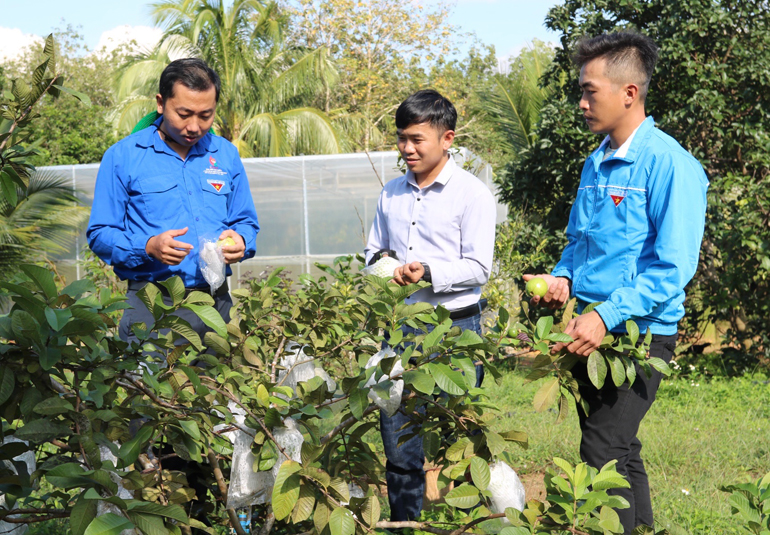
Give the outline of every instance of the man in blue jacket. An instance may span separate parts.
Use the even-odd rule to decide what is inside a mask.
[[[96,182],[93,206],[87,233],[89,246],[102,260],[113,266],[118,277],[128,280],[128,304],[133,307],[124,313],[119,329],[121,339],[136,340],[130,325],[138,322],[153,323],[153,318],[136,294],[147,282],[159,282],[176,275],[181,277],[187,290],[210,291],[199,266],[199,237],[205,236],[213,240],[231,238],[236,244],[222,247],[225,263],[231,264],[254,256],[259,226],[245,171],[236,148],[226,140],[208,132],[214,121],[220,90],[219,76],[200,59],[189,58],[175,61],[168,65],[160,77],[157,109],[160,116],[151,126],[125,138],[108,149],[102,160]],[[214,295],[215,307],[227,322],[232,302],[224,283]],[[201,337],[207,328],[193,312],[183,310],[177,314],[187,320]]]
[[[652,331],[651,355],[670,362],[677,338],[677,324],[684,314],[685,287],[696,271],[705,222],[707,179],[700,163],[672,138],[656,128],[652,117],[646,117],[644,103],[657,56],[657,46],[647,36],[623,31],[583,40],[578,45],[574,60],[580,68],[581,108],[590,132],[607,135],[601,144],[586,160],[567,228],[568,243],[551,275],[541,275],[550,286],[542,301],[551,308],[561,307],[573,294],[581,310],[591,302],[602,302],[592,311],[571,320],[565,330],[575,341],[557,346],[585,358],[598,348],[607,333],[624,333],[626,320],[634,320],[642,332]],[[589,381],[584,360],[572,369],[581,384],[580,391],[590,408],[589,415],[579,411],[582,436],[580,450],[582,460],[597,468],[617,459],[617,470],[629,480],[631,489],[620,489],[615,493],[626,499],[631,507],[617,511],[627,534],[638,525],[654,525],[648,481],[640,454],[641,444],[637,436],[639,424],[654,400],[662,375],[655,370],[649,379],[639,369],[633,387],[626,384],[617,389],[610,381],[599,391]]]

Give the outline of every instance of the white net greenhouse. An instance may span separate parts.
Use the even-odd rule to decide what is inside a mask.
[[[398,152],[383,152],[276,158],[251,158],[243,160],[257,212],[261,229],[258,235],[256,257],[234,266],[230,288],[238,287],[238,280],[251,274],[255,276],[267,268],[284,267],[295,276],[301,273],[317,273],[314,262],[328,263],[338,256],[363,252],[364,238],[372,224],[381,187],[380,180],[384,183],[403,174],[398,168]],[[91,206],[99,164],[45,167],[72,180],[72,186],[87,207]],[[82,258],[85,237],[82,233],[71,253],[61,256],[58,264],[68,278],[82,276],[78,261]],[[459,164],[469,160],[473,172],[494,192],[491,166],[482,164],[474,166],[473,155],[463,148],[454,155]],[[507,214],[505,206],[498,203],[497,222],[505,220]]]

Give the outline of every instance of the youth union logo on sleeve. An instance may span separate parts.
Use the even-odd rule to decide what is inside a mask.
[[[221,190],[224,185],[225,184],[223,180],[213,179],[208,179],[207,181],[209,185],[210,185],[218,192]]]

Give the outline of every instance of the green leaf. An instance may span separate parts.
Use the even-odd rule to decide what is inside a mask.
[[[42,415],[54,415],[66,413],[70,411],[74,411],[73,405],[65,399],[58,396],[53,396],[42,401],[35,406],[33,410],[35,412]]]
[[[480,346],[484,344],[483,339],[476,333],[467,329],[462,332],[461,336],[454,341],[454,345],[458,347]]]
[[[71,428],[64,423],[52,420],[39,419],[27,423],[21,428],[17,429],[14,435],[18,439],[28,441],[32,443],[39,444],[50,441],[55,438],[66,436],[72,433]]]
[[[668,377],[671,373],[671,370],[668,364],[663,360],[657,357],[651,357],[646,360],[651,366],[664,375]]]
[[[355,531],[355,522],[352,511],[342,507],[333,510],[329,518],[329,526],[331,535],[354,535]]]
[[[587,367],[588,374],[592,383],[596,388],[601,389],[603,386],[606,378],[607,368],[603,355],[598,351],[594,351],[588,356]]]
[[[596,475],[592,482],[593,490],[606,490],[614,488],[630,488],[630,485],[626,479],[620,474],[614,471],[603,471]]]
[[[13,393],[15,384],[15,376],[13,370],[7,366],[0,366],[0,406],[7,401]]]
[[[466,448],[470,441],[467,437],[463,437],[451,445],[447,450],[445,455],[447,460],[455,462],[463,459],[463,455]]]
[[[298,500],[292,514],[292,521],[295,525],[310,518],[312,514],[315,503],[315,491],[313,486],[304,482],[301,486]]]
[[[627,332],[632,344],[636,345],[637,342],[640,335],[640,332],[637,324],[632,320],[626,320],[626,328]]]
[[[16,206],[18,202],[17,187],[9,175],[3,171],[4,172],[0,172],[0,190],[3,196],[2,199],[12,206]]]
[[[171,298],[174,305],[177,306],[181,303],[185,295],[185,286],[180,276],[175,276],[163,281],[157,283],[166,288]]]
[[[192,311],[211,329],[212,329],[220,336],[226,339],[228,335],[225,321],[217,310],[210,306],[187,303],[182,306]]]
[[[146,424],[139,429],[139,430],[133,438],[123,444],[120,448],[119,457],[126,467],[136,462],[139,455],[142,452],[145,445],[150,439],[153,433],[154,427],[151,425]]]
[[[613,356],[608,358],[610,365],[610,369],[613,381],[614,384],[619,387],[623,384],[626,379],[626,371],[624,365],[620,356]]]
[[[181,420],[177,422],[185,432],[185,433],[195,440],[200,440],[201,436],[199,428],[196,422],[191,420]]]
[[[471,460],[470,469],[473,482],[476,488],[481,491],[486,491],[489,485],[491,476],[489,467],[487,461],[478,457],[473,457]]]
[[[70,516],[69,522],[71,535],[83,535],[88,526],[96,516],[97,512],[98,502],[86,499],[82,494],[76,503],[73,507]]]
[[[159,516],[137,512],[128,512],[128,517],[135,525],[139,529],[143,535],[170,535],[171,532],[165,527],[163,519]]]
[[[370,405],[367,390],[357,388],[350,393],[349,401],[349,405],[352,415],[358,420],[362,420],[364,410]]]
[[[410,370],[403,373],[402,377],[405,383],[405,385],[410,386],[417,391],[428,395],[432,394],[435,387],[435,379],[430,375],[417,370]]]
[[[447,319],[447,320],[443,322],[438,325],[429,333],[425,337],[422,344],[424,348],[428,348],[433,347],[437,345],[439,340],[451,329],[451,320]]]
[[[45,475],[47,481],[55,487],[67,489],[68,488],[81,487],[89,481],[85,476],[85,471],[78,463],[64,463],[48,471]]]
[[[295,461],[287,460],[281,466],[276,477],[272,492],[272,504],[274,514],[277,520],[282,520],[290,516],[298,499],[300,491],[301,479],[297,472],[301,471],[301,465]]]
[[[445,502],[451,506],[456,508],[467,509],[473,507],[479,503],[480,498],[478,489],[466,483],[459,486],[448,493],[445,497]]]
[[[40,266],[28,264],[24,264],[19,267],[26,275],[30,277],[38,288],[43,291],[47,299],[51,299],[58,296],[58,292],[54,281],[53,276],[49,270]]]
[[[119,535],[123,530],[135,528],[134,524],[125,518],[112,513],[106,513],[95,518],[88,526],[83,535]]]
[[[550,332],[553,325],[553,316],[544,316],[539,319],[536,325],[536,336],[538,339],[542,339],[546,337]]]
[[[87,106],[91,106],[91,102],[89,97],[84,93],[64,86],[59,84],[54,84],[53,87],[58,90],[63,91],[73,96]]]
[[[443,391],[451,395],[462,395],[466,390],[466,384],[462,375],[445,364],[432,362],[427,366],[434,380]]]
[[[149,502],[135,500],[129,502],[127,508],[128,511],[140,512],[169,518],[185,524],[189,523],[189,519],[182,506],[173,504],[171,505],[165,505]]]
[[[545,382],[537,392],[534,397],[533,402],[533,406],[537,412],[543,412],[555,403],[560,390],[558,378],[554,377]]]
[[[54,331],[58,331],[62,329],[67,322],[72,316],[72,311],[68,309],[53,309],[50,307],[45,307],[45,315],[49,325]]]

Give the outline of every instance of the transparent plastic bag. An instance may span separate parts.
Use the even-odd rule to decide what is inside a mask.
[[[217,246],[217,239],[209,236],[202,236],[199,241],[200,248],[199,259],[199,266],[203,276],[210,286],[212,295],[225,282],[226,274],[226,264],[222,248]]]
[[[362,269],[361,272],[365,275],[373,275],[385,278],[392,278],[395,269],[402,265],[398,260],[389,256],[383,256],[382,258],[373,264]]]
[[[526,501],[524,488],[514,469],[502,461],[498,461],[490,465],[490,482],[487,490],[491,493],[491,509],[493,513],[504,513],[506,508],[512,507],[520,511],[524,510]]]
[[[392,380],[392,384],[389,390],[389,399],[382,399],[373,389],[375,382],[379,383],[390,379],[403,373],[404,369],[399,358],[394,364],[391,371],[390,376],[383,375],[377,382],[373,374],[364,386],[369,388],[368,397],[381,409],[390,417],[397,411],[401,403],[401,399],[405,382],[401,379]],[[369,369],[377,366],[382,359],[397,356],[393,349],[388,347],[380,351],[371,357],[367,362],[365,368]]]
[[[17,463],[23,463],[26,467],[27,474],[31,476],[36,469],[35,451],[28,451],[13,458],[12,461],[2,461],[6,468],[16,475],[18,472]],[[24,535],[28,530],[28,525],[22,524],[0,521],[0,534],[13,535]],[[28,445],[28,443],[11,436],[5,436],[0,443],[5,444],[15,442],[19,442]],[[0,492],[0,505],[3,509],[7,508],[5,494]],[[18,504],[12,508],[17,508]]]

